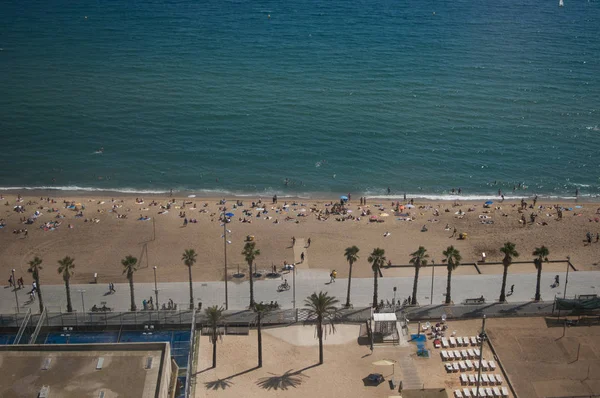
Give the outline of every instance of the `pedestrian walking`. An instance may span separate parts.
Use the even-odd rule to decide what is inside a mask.
[[[328,283],[333,283],[334,281],[333,271],[332,273],[331,271],[330,276],[330,282]]]
[[[296,239],[294,235],[292,238],[292,246],[294,246],[296,242]]]
[[[559,275],[556,275],[555,278],[555,286],[558,287],[559,285]]]
[[[514,292],[514,286],[516,285],[512,284],[511,287],[510,294],[511,296]]]
[[[35,301],[35,291],[32,290],[29,294],[30,295],[30,299],[32,302]]]
[[[307,241],[307,247],[310,247],[311,243],[311,238],[309,237]]]
[[[18,280],[18,287],[19,289],[24,288],[24,282],[23,277],[20,277]]]
[[[303,262],[305,257],[304,252],[302,252],[300,258],[301,258],[301,262]]]
[[[9,284],[9,287],[13,287],[14,285],[14,280],[12,275],[10,275],[8,280]]]
[[[455,226],[453,229],[453,233],[451,237],[454,237],[455,236],[457,232],[457,228]]]

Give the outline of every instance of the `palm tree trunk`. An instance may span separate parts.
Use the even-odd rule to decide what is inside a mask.
[[[253,276],[252,263],[249,262],[248,267],[249,265],[249,272],[250,292],[250,309],[254,308],[254,300],[253,281]]]
[[[352,271],[353,263],[351,262],[349,262],[349,272],[348,281],[347,296],[346,307],[350,307],[350,297],[351,289]]]
[[[541,300],[540,289],[541,276],[542,268],[542,264],[540,261],[537,271],[536,291],[534,300],[536,301],[540,301]]]
[[[259,311],[257,315],[258,317],[257,329],[258,347],[258,368],[262,367],[262,342],[261,321],[261,314]]]
[[[190,299],[190,310],[193,310],[194,308],[193,288],[192,275],[191,266],[188,266],[189,272],[189,281]]]
[[[69,312],[73,312],[73,310],[71,300],[70,290],[69,279],[65,280],[66,293],[67,297],[67,311]]]
[[[446,299],[445,303],[447,304],[451,304],[451,284],[452,270],[450,269],[448,269],[447,284],[447,288]]]
[[[36,272],[35,278],[37,289],[36,293],[37,293],[39,301],[39,304],[40,314],[42,313],[44,308],[42,294],[40,286],[39,277],[39,276]]]
[[[217,350],[217,335],[216,330],[217,329],[213,330],[213,343],[212,362],[212,367],[215,368],[216,368],[217,361],[216,363],[217,358],[216,356]]]
[[[506,301],[505,289],[506,285],[507,274],[508,266],[504,266],[503,274],[503,278],[501,288],[501,293],[499,299],[500,302],[502,303]]]
[[[323,364],[324,360],[323,357],[323,331],[322,318],[319,316],[317,320],[318,324],[317,325],[318,334],[319,342],[319,364]]]
[[[411,305],[416,305],[417,303],[417,291],[419,274],[420,268],[420,264],[419,266],[415,266],[415,274],[413,286],[413,290],[412,294]]]
[[[130,294],[131,306],[131,310],[132,312],[136,311],[137,308],[136,308],[134,292],[133,276],[132,275],[128,278],[129,280]]]
[[[378,299],[378,274],[377,270],[374,270],[374,285],[373,302],[372,306],[373,308],[377,307]]]

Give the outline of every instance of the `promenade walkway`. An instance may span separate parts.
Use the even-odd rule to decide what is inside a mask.
[[[449,308],[441,305],[445,300],[446,278],[445,272],[433,280],[434,294],[431,300],[431,278],[419,279],[418,302],[421,307],[429,304],[451,311],[471,311],[475,306],[459,306],[466,299],[484,296],[488,306],[498,304],[502,275],[458,275],[453,277],[452,290],[454,306]],[[116,293],[108,294],[108,283],[71,285],[72,304],[76,311],[89,310],[94,304],[100,306],[104,303],[115,311],[128,311],[130,304],[129,286],[125,283],[116,284]],[[338,278],[335,283],[329,283],[328,271],[322,270],[298,269],[296,275],[296,297],[297,307],[303,307],[305,298],[314,292],[325,291],[339,299],[341,303],[345,302],[347,279]],[[282,292],[276,290],[282,279],[260,280],[255,282],[255,300],[267,302],[277,301],[282,308],[293,308],[294,289]],[[590,271],[569,272],[567,296],[583,294],[600,294],[600,272]],[[535,292],[536,274],[508,274],[507,291],[515,284],[514,293],[506,298],[509,304],[531,302]],[[379,279],[379,299],[391,301],[394,296],[399,300],[407,298],[412,291],[413,277],[384,277]],[[202,302],[203,307],[224,304],[224,282],[194,282],[195,303]],[[189,305],[188,282],[172,283],[158,283],[158,298],[161,305],[171,298],[178,305],[178,309],[187,309]],[[371,304],[373,292],[373,282],[371,278],[353,278],[351,301],[355,308],[367,307]],[[44,300],[49,312],[66,311],[66,297],[64,285],[44,285],[42,272],[42,288]],[[249,300],[248,282],[233,282],[229,283],[229,310],[242,310],[247,308]],[[541,286],[542,301],[552,302],[556,296],[563,297],[565,274],[559,276],[562,284],[558,287],[552,287],[555,274],[543,274]],[[17,307],[13,289],[6,286],[0,289],[0,313],[14,313]],[[29,301],[30,284],[17,291],[20,312],[25,312],[30,307],[33,313],[38,313],[38,303]],[[135,283],[135,296],[139,309],[143,299],[155,298],[153,283]],[[293,272],[283,276],[292,286]],[[398,289],[394,295],[394,286]]]

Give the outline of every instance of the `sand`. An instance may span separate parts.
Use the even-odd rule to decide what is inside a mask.
[[[524,227],[519,222],[520,216],[515,203],[499,203],[500,209],[483,209],[481,203],[466,203],[454,207],[452,202],[415,203],[417,207],[408,211],[415,221],[399,221],[391,208],[391,200],[370,200],[365,208],[354,199],[348,206],[354,216],[359,216],[363,208],[375,214],[390,213],[383,223],[371,223],[366,216],[359,220],[336,221],[333,215],[326,221],[319,221],[310,208],[325,210],[325,200],[288,199],[288,211],[275,212],[285,204],[283,199],[275,206],[268,197],[262,205],[269,213],[256,217],[257,210],[252,211],[251,223],[241,223],[242,209],[249,209],[252,199],[243,198],[244,207],[234,209],[235,200],[228,198],[226,205],[235,215],[227,226],[232,231],[228,238],[228,262],[232,270],[246,265],[241,253],[247,235],[254,235],[261,254],[257,260],[258,269],[269,269],[274,264],[280,267],[284,261],[298,261],[301,252],[305,251],[306,261],[302,267],[327,270],[336,269],[339,277],[347,277],[347,267],[343,254],[345,247],[356,244],[361,250],[359,260],[354,268],[353,277],[371,277],[370,267],[366,260],[373,247],[385,248],[387,258],[395,264],[407,264],[411,253],[423,244],[437,263],[441,263],[443,250],[449,245],[454,245],[462,252],[463,262],[475,262],[486,252],[488,261],[501,261],[499,249],[506,240],[513,241],[522,255],[520,259],[529,260],[534,247],[544,244],[550,249],[550,259],[565,259],[569,254],[575,266],[582,270],[597,269],[600,258],[600,243],[584,244],[585,234],[600,232],[600,222],[596,222],[598,204],[584,202],[579,210],[573,203],[566,203],[575,211],[565,211],[562,220],[558,221],[554,210],[546,207],[539,212],[538,222]],[[53,197],[55,204],[40,199],[41,194],[25,193],[22,202],[17,202],[15,193],[4,193],[0,207],[0,217],[6,225],[0,231],[0,275],[8,276],[11,268],[15,268],[18,276],[26,276],[27,262],[35,255],[42,256],[45,268],[41,275],[45,284],[60,284],[62,280],[55,270],[57,260],[67,255],[74,258],[76,267],[72,283],[88,283],[95,272],[116,283],[125,282],[120,260],[129,254],[138,257],[141,267],[135,276],[136,282],[153,282],[152,266],[160,266],[159,281],[187,281],[187,270],[180,260],[183,250],[193,247],[200,255],[194,270],[195,280],[223,280],[223,228],[218,219],[220,204],[217,198],[175,198],[175,203],[168,213],[159,215],[160,206],[150,206],[152,200],[165,206],[170,198],[163,196],[144,197],[144,203],[136,203],[135,197],[122,196],[111,198],[110,194],[77,195],[66,197]],[[84,205],[83,217],[75,218],[76,212],[65,208],[65,201]],[[446,225],[468,234],[467,240],[458,240],[445,230]],[[385,271],[388,276],[413,276],[412,269],[396,269]],[[59,221],[63,224],[53,231],[43,231],[39,226],[48,221]],[[21,223],[19,218],[32,216],[37,209],[42,213],[31,226]],[[530,263],[511,267],[511,272],[536,272]],[[292,246],[291,237],[306,241],[311,238],[311,247]],[[184,210],[188,219],[196,218],[198,222],[183,226],[183,219],[178,216]],[[483,273],[501,273],[501,267],[482,267]],[[456,274],[471,274],[476,272],[473,267],[461,267]],[[489,216],[495,224],[482,224],[479,215]],[[28,228],[28,236],[14,234],[12,230]],[[26,210],[21,215],[13,210],[15,205],[23,205]],[[64,218],[56,219],[58,212],[49,212],[56,207]],[[140,215],[151,217],[149,221],[138,221]],[[461,208],[466,215],[460,219],[456,214]],[[423,225],[428,227],[428,232],[420,232]],[[433,216],[434,209],[439,209],[439,216]],[[119,206],[115,212],[110,211],[113,205]],[[117,212],[128,218],[117,218]],[[526,210],[527,219],[532,210]],[[294,219],[285,221],[287,215]]]

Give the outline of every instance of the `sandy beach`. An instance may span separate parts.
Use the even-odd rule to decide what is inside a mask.
[[[596,234],[600,232],[600,216],[597,203],[561,203],[566,208],[560,221],[553,203],[538,202],[535,209],[528,208],[520,213],[520,202],[497,202],[485,209],[482,202],[414,202],[414,208],[395,211],[391,204],[398,199],[391,197],[387,200],[368,199],[365,206],[354,196],[345,207],[349,212],[342,215],[325,214],[332,209],[330,200],[280,199],[274,204],[272,198],[240,198],[227,198],[223,205],[220,198],[150,196],[138,197],[97,194],[54,197],[55,192],[25,193],[19,202],[15,191],[2,193],[0,216],[4,225],[0,230],[0,273],[7,281],[11,268],[28,281],[27,262],[37,255],[44,259],[42,277],[45,284],[63,283],[55,269],[57,261],[67,255],[75,259],[74,283],[90,283],[95,272],[99,272],[102,281],[125,282],[120,260],[129,254],[139,258],[140,270],[134,275],[137,282],[153,281],[153,266],[160,266],[159,281],[187,281],[187,270],[180,260],[183,250],[193,247],[199,254],[194,270],[194,280],[211,281],[223,279],[223,227],[218,217],[224,207],[234,214],[227,226],[229,230],[227,250],[230,275],[237,271],[237,266],[247,267],[241,254],[247,235],[253,235],[260,252],[256,268],[267,270],[275,265],[280,269],[284,262],[298,262],[303,251],[306,259],[298,268],[329,270],[336,269],[339,277],[347,276],[347,265],[342,253],[347,246],[356,245],[361,249],[352,277],[371,277],[367,256],[374,247],[382,247],[392,264],[408,264],[409,254],[423,244],[438,265],[442,260],[442,251],[452,244],[461,251],[463,262],[477,262],[485,251],[488,261],[501,261],[499,249],[506,240],[516,243],[521,260],[531,260],[534,248],[543,244],[549,248],[551,261],[569,257],[579,270],[597,270],[600,259],[600,243],[596,243]],[[509,272],[536,272],[532,264],[514,264]],[[412,275],[412,269],[390,269],[385,274],[393,276]],[[501,273],[502,266],[481,266],[482,273]],[[464,241],[452,236],[454,228],[469,235]],[[472,266],[457,269],[458,274],[476,272]],[[592,234],[592,244],[585,242],[587,231]],[[534,223],[530,223],[531,213],[538,215]],[[519,221],[523,215],[527,221],[526,227]],[[295,247],[291,246],[293,236],[297,239]],[[26,228],[28,233],[13,233]],[[189,222],[184,226],[183,212]],[[26,224],[23,220],[31,219],[34,223]],[[237,206],[236,201],[242,201],[244,206]],[[373,216],[382,222],[370,221]],[[18,212],[16,206],[22,206],[22,212]]]

